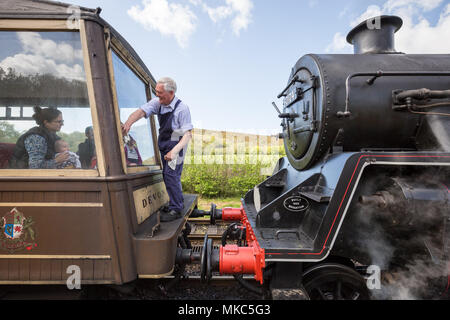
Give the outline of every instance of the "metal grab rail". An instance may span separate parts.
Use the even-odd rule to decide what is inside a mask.
[[[380,70],[376,72],[355,73],[348,76],[346,80],[346,102],[344,111],[338,111],[336,114],[338,118],[346,118],[350,116],[351,112],[349,111],[350,93],[351,86],[350,85],[350,81],[352,78],[364,76],[370,76],[372,77],[365,81],[368,85],[372,85],[375,81],[377,79],[384,76],[450,76],[450,71],[421,71],[423,72],[415,71],[389,71],[387,72]]]

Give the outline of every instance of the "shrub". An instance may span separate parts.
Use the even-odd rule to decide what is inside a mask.
[[[264,181],[265,176],[261,174],[262,170],[268,164],[263,164],[259,161],[255,164],[249,163],[248,159],[242,164],[209,164],[204,161],[200,164],[195,164],[192,159],[189,164],[185,164],[181,179],[184,192],[200,194],[205,197],[231,197],[242,196],[256,185]]]

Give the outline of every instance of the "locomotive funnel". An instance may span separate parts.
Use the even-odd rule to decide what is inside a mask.
[[[396,16],[380,16],[371,18],[361,23],[349,32],[347,36],[347,42],[354,45],[354,54],[364,54],[368,53],[373,54],[378,54],[397,53],[394,46],[394,33],[399,30],[403,23],[401,18]]]

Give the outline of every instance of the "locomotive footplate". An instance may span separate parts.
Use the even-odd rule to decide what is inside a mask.
[[[184,194],[184,207],[181,218],[168,222],[162,222],[158,229],[152,237],[150,230],[145,229],[145,221],[142,225],[137,233],[133,236],[137,267],[137,272],[140,278],[156,278],[165,276],[171,273],[174,267],[178,236],[181,232],[190,214],[197,205],[198,195]]]
[[[313,239],[309,238],[300,228],[284,229],[286,228],[261,228],[254,226],[252,222],[256,221],[257,216],[257,212],[253,204],[243,202],[243,207],[252,226],[253,231],[261,247],[266,250],[270,250],[266,254],[266,258],[272,258],[272,254],[268,253],[274,250],[274,255],[279,255],[284,249],[289,248],[289,251],[292,251],[292,248],[298,249],[304,252],[313,251]]]

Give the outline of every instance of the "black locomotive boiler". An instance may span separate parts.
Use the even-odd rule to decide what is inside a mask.
[[[217,249],[205,240],[202,260],[205,279],[215,269],[225,273],[254,273],[256,279],[268,286],[274,298],[286,291],[296,292],[299,298],[324,299],[365,299],[379,296],[379,286],[372,291],[366,285],[374,274],[366,271],[394,272],[398,275],[402,267],[409,269],[409,277],[421,283],[410,284],[397,277],[403,287],[410,287],[408,298],[423,297],[429,292],[424,285],[437,280],[443,292],[447,284],[450,232],[450,54],[407,54],[394,50],[394,33],[402,26],[402,20],[395,16],[380,16],[361,23],[348,34],[347,41],[354,45],[355,54],[308,54],[300,58],[292,69],[287,85],[277,98],[284,98],[282,113],[275,105],[282,122],[284,144],[287,156],[279,160],[273,175],[245,195],[240,209],[211,209],[211,219],[236,217],[242,221],[231,228],[224,236],[223,246]],[[188,250],[180,250],[179,261],[193,260]],[[420,278],[415,276],[413,266],[421,265]],[[237,239],[239,245],[225,243],[231,239]]]

